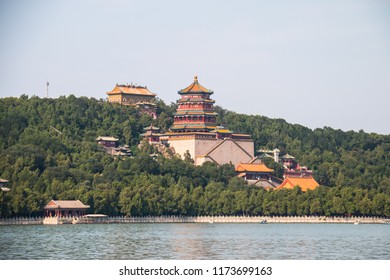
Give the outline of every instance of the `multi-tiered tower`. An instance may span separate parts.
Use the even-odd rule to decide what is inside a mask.
[[[214,112],[213,107],[214,102],[210,97],[213,93],[213,91],[206,88],[199,84],[197,77],[196,75],[192,84],[178,92],[182,97],[177,101],[178,107],[177,112],[174,117],[174,122],[171,131],[178,132],[210,132],[216,128],[216,119],[217,113]]]
[[[236,134],[226,129],[216,125],[216,121],[217,113],[214,112],[213,105],[215,101],[210,98],[213,92],[199,84],[197,76],[195,76],[193,83],[178,92],[181,98],[177,101],[178,108],[174,118],[174,123],[168,132],[159,138],[163,140],[176,150],[174,151],[182,156],[188,152],[194,160],[196,165],[200,165],[207,161],[214,162],[218,164],[231,163],[235,165],[241,162],[250,162],[254,156],[254,143],[248,134]]]

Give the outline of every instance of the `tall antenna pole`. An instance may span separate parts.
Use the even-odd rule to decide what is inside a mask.
[[[49,96],[49,83],[50,82],[46,81],[46,91],[47,99]]]

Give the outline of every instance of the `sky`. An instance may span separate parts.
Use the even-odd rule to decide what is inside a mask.
[[[214,91],[215,104],[234,112],[284,119],[288,122],[305,126],[312,129],[326,127],[340,129],[390,134],[390,0],[326,0],[320,1],[256,0],[175,1],[127,0],[35,0],[0,0],[0,98],[25,94],[46,97],[46,81],[49,81],[49,97],[54,98],[68,94],[106,99],[106,92],[112,90],[117,83],[133,83],[145,86],[168,104],[180,98],[177,92],[192,83],[195,75],[203,86]]]

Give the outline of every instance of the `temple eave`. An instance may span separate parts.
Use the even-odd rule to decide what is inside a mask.
[[[119,94],[128,95],[145,96],[151,97],[152,95],[153,97],[157,96],[157,94],[151,93],[135,93],[119,92],[106,92],[107,95],[117,95]]]
[[[196,112],[180,111],[176,111],[178,112],[173,115],[176,116],[188,116],[186,115],[193,116],[205,116],[203,115],[212,116],[217,116],[218,114],[214,112]]]
[[[193,98],[183,98],[176,101],[181,104],[186,103],[215,103],[215,100],[209,99]]]
[[[208,94],[210,95],[214,93],[212,90],[209,90],[205,88],[203,89],[186,89],[188,88],[184,89],[180,91],[178,91],[178,94],[182,95],[187,94],[199,94],[203,93],[204,94]]]

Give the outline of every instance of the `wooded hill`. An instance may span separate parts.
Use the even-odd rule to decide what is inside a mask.
[[[251,134],[255,142],[255,148],[280,149],[282,154],[288,153],[296,157],[301,164],[313,169],[315,178],[322,186],[313,191],[303,193],[298,187],[292,190],[270,191],[248,186],[234,173],[234,166],[229,165],[217,166],[211,162],[197,168],[191,164],[191,159],[182,160],[174,157],[170,159],[159,156],[154,161],[148,154],[153,152],[153,147],[146,145],[139,151],[138,146],[143,128],[153,123],[167,132],[172,122],[176,104],[166,105],[162,100],[158,100],[158,120],[152,120],[148,115],[141,115],[133,108],[90,98],[70,96],[56,99],[44,99],[23,95],[19,98],[0,98],[0,177],[9,180],[10,191],[1,195],[1,216],[19,216],[42,215],[44,205],[52,199],[78,199],[91,206],[90,212],[114,215],[262,215],[369,215],[390,216],[390,135],[336,130],[328,127],[312,130],[300,125],[292,125],[281,119],[271,119],[263,116],[239,114],[216,107],[218,114],[218,123],[224,124],[232,131]],[[119,158],[106,154],[104,150],[96,144],[96,136],[109,135],[120,139],[121,144],[131,146],[134,155],[130,158]],[[269,160],[266,165],[275,170],[279,177],[282,173],[282,166]]]

